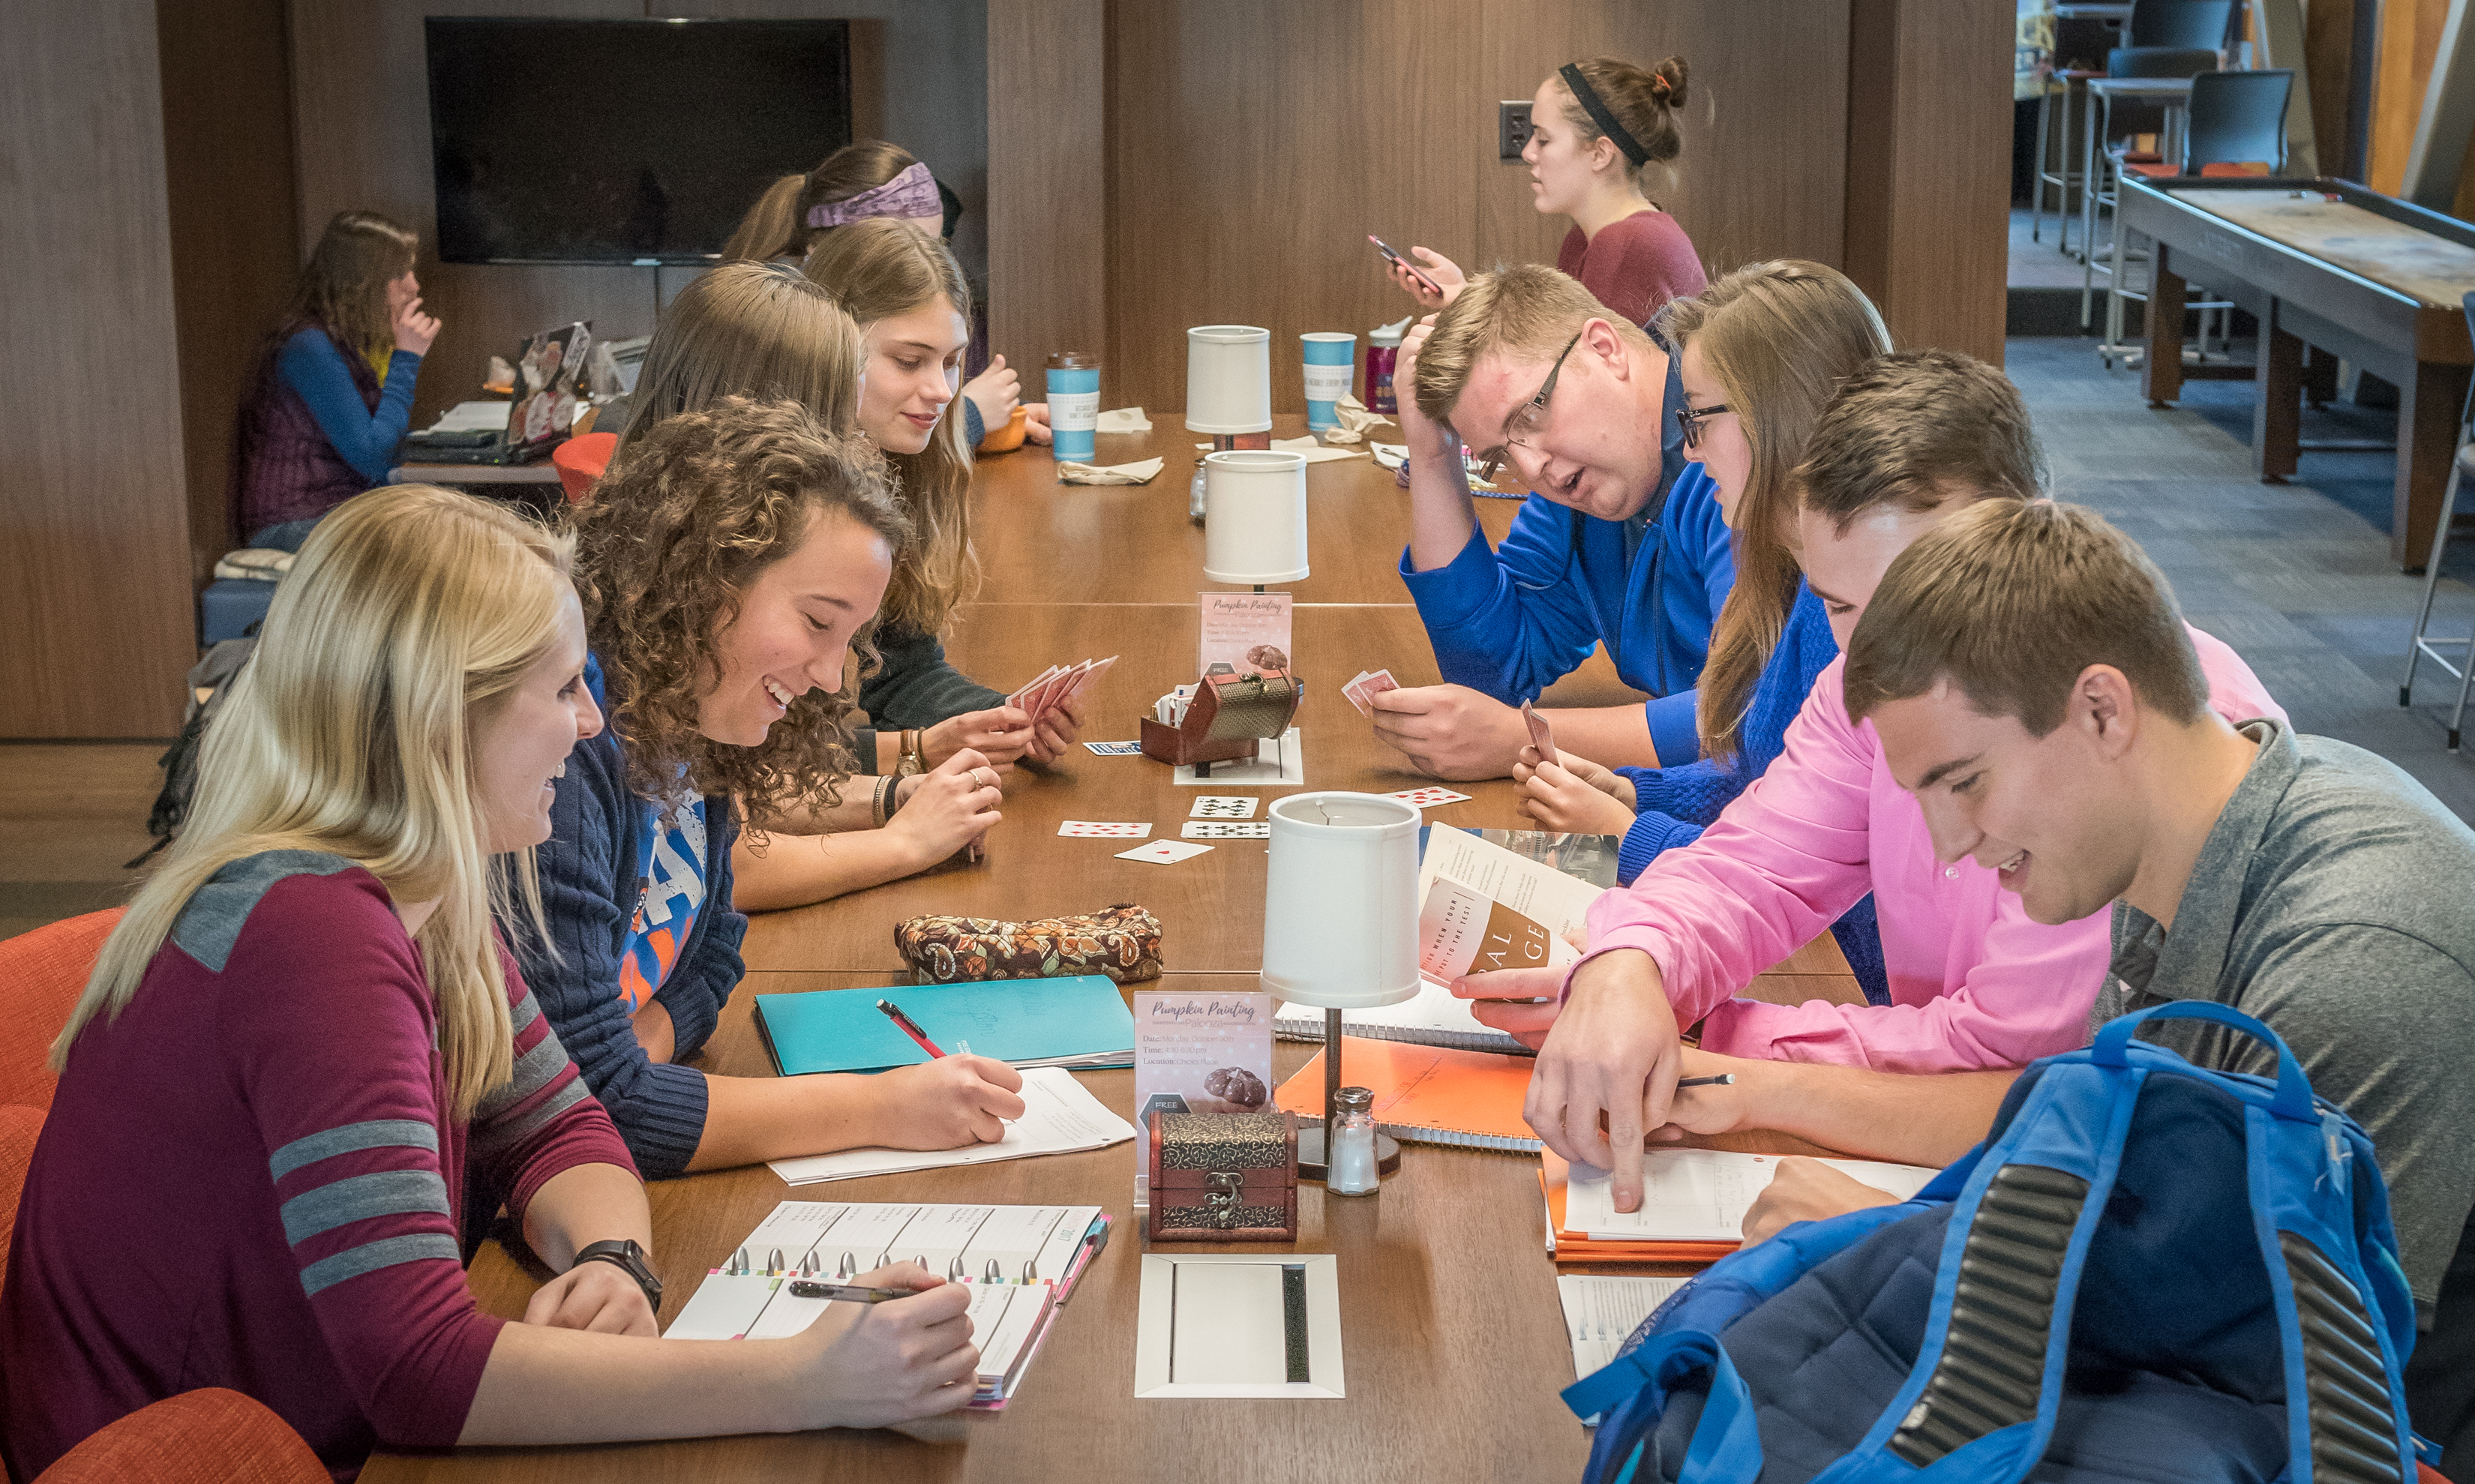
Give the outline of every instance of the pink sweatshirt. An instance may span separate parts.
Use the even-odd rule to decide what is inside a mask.
[[[1919,803],[1895,782],[1872,722],[1851,723],[1844,702],[1844,656],[1825,669],[1786,735],[1784,753],[1691,845],[1663,854],[1628,888],[1605,892],[1587,916],[1591,956],[1620,947],[1646,950],[1659,966],[1679,1026],[1702,1020],[1704,1049],[1746,1058],[1850,1064],[1904,1073],[2012,1067],[2080,1045],[2110,958],[2108,912],[2055,927],[2031,921],[1993,870],[1963,861],[1952,878],[1937,859]],[[1734,997],[1752,978],[1819,935],[1870,889],[1875,901],[1892,1005],[1849,1006],[1818,1001],[1788,1007]],[[2215,710],[2230,721],[2285,715],[2232,648],[2192,628]]]

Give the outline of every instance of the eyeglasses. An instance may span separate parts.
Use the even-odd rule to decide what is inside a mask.
[[[1497,474],[1508,460],[1510,448],[1524,445],[1524,439],[1534,436],[1545,425],[1547,403],[1556,384],[1562,366],[1581,336],[1578,331],[1558,354],[1536,394],[1513,413],[1506,426],[1507,437],[1504,443],[1481,455],[1480,475],[1484,482],[1493,485]]]
[[[1722,403],[1697,409],[1688,405],[1678,409],[1675,415],[1680,426],[1685,449],[1691,450],[1698,447],[1702,433],[1703,421],[1730,412],[1730,408]]]

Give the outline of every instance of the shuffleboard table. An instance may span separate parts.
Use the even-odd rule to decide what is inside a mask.
[[[2475,285],[2475,227],[2344,181],[2261,178],[2133,180],[2120,191],[2118,228],[2151,237],[2155,245],[2142,389],[2153,407],[2172,402],[2181,395],[2183,316],[2154,309],[2182,302],[2186,282],[2198,281],[2255,314],[2262,328],[2254,450],[2256,472],[2272,482],[2295,472],[2305,346],[2320,356],[2341,357],[2399,386],[2401,399],[2390,539],[2392,557],[2407,571],[2419,571],[2430,547],[2475,358],[2461,301]]]

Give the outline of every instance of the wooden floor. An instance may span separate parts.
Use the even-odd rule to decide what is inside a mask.
[[[139,874],[123,867],[152,842],[143,825],[162,780],[157,763],[163,745],[114,743],[70,744],[0,742],[0,937],[13,937],[48,922],[122,904]]]

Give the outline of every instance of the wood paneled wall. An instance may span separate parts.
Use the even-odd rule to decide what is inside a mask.
[[[155,10],[147,0],[91,0],[76,5],[0,5],[0,255],[11,266],[0,281],[0,620],[12,673],[0,692],[0,738],[169,737],[180,725],[184,672],[195,657],[179,384],[168,369],[177,343]]]
[[[213,562],[248,533],[234,531],[229,502],[230,463],[236,410],[258,365],[265,342],[289,304],[298,235],[286,26],[282,0],[222,0],[214,5],[161,4],[155,7],[160,54],[174,62],[161,70],[167,193],[188,492],[190,566],[197,582],[208,580]]]
[[[428,308],[442,319],[443,330],[423,369],[415,424],[477,392],[490,354],[508,355],[524,334],[568,320],[588,318],[605,339],[649,333],[659,307],[689,275],[625,266],[449,265],[436,262],[423,17],[429,14],[631,17],[671,15],[854,18],[854,132],[874,128],[924,158],[965,203],[956,247],[968,267],[983,273],[988,158],[985,101],[987,13],[979,0],[290,0],[300,181],[300,252],[305,255],[334,212],[355,207],[383,211],[422,233],[420,271]],[[592,91],[588,80],[579,93],[579,147],[586,147]]]
[[[1238,7],[1201,0],[992,0],[992,132],[998,175],[992,262],[998,349],[1027,368],[1068,345],[1105,350],[1104,401],[1175,410],[1184,401],[1185,328],[1214,321],[1261,325],[1274,330],[1274,407],[1301,410],[1296,335],[1312,329],[1364,333],[1414,307],[1381,273],[1365,233],[1435,249],[1475,272],[1506,260],[1553,260],[1568,224],[1531,208],[1526,166],[1496,158],[1496,102],[1529,97],[1556,65],[1580,56],[1685,57],[1692,74],[1682,159],[1651,193],[1677,215],[1713,272],[1790,255],[1846,267],[1878,297],[1900,338],[2000,358],[2008,155],[2009,12],[1967,0],[1682,0],[1654,7],[1602,0],[1544,6],[1508,0],[1270,0]],[[1105,263],[1089,248],[1093,221],[1105,224]]]

